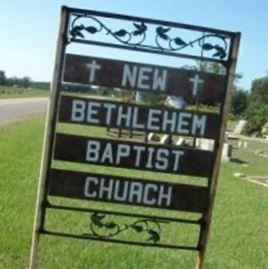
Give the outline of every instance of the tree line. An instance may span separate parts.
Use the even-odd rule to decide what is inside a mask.
[[[20,78],[16,76],[8,77],[6,76],[5,71],[1,70],[0,71],[0,85],[2,86],[15,87],[28,88],[32,87],[42,89],[49,89],[50,84],[49,82],[45,82],[33,81],[29,76],[25,76]]]
[[[247,122],[245,129],[245,134],[251,134],[255,133],[260,136],[261,132],[264,135],[268,135],[268,130],[264,131],[264,126],[268,124],[268,75],[262,78],[256,79],[252,82],[251,90],[248,98],[247,105],[245,111],[245,118]]]

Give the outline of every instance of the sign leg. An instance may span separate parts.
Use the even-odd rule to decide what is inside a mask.
[[[44,229],[45,213],[46,208],[45,205],[48,186],[48,177],[50,169],[52,152],[53,144],[53,139],[55,131],[56,121],[56,115],[59,96],[61,75],[62,70],[63,66],[63,60],[65,51],[66,41],[66,35],[69,17],[69,14],[66,7],[63,5],[61,12],[61,18],[57,44],[55,63],[52,84],[51,82],[51,87],[50,98],[47,111],[46,123],[43,146],[42,157],[40,171],[39,181],[36,204],[34,224],[32,238],[30,258],[30,264],[29,268],[34,269],[38,268],[37,257],[38,259],[38,248],[40,237],[40,232]]]
[[[199,246],[200,248],[196,263],[196,269],[204,269],[204,260],[210,228],[212,216],[212,212],[215,199],[217,184],[218,180],[219,168],[221,160],[223,144],[225,137],[225,131],[227,123],[229,107],[230,107],[232,90],[233,88],[233,82],[234,78],[240,40],[240,34],[238,33],[232,37],[233,39],[232,45],[230,49],[230,55],[228,60],[229,64],[227,70],[227,76],[228,76],[226,88],[226,93],[225,102],[221,109],[221,113],[222,117],[221,122],[222,122],[219,139],[215,141],[215,145],[214,149],[217,153],[216,155],[216,159],[214,164],[212,176],[209,180],[209,207],[204,217],[204,225],[201,229],[200,239]]]

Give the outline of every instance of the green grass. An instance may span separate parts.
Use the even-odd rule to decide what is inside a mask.
[[[33,88],[26,88],[14,87],[0,86],[0,99],[7,98],[17,98],[36,97],[47,97],[49,94],[49,90]]]
[[[235,156],[239,162],[223,163],[221,170],[210,238],[208,246],[205,265],[205,269],[257,269],[267,268],[268,260],[268,239],[267,235],[268,227],[268,189],[250,182],[234,178],[234,172],[241,172],[251,175],[268,176],[267,160],[254,155],[254,150],[260,148],[267,150],[268,145],[250,141],[246,149],[235,149]],[[27,268],[29,255],[34,208],[41,151],[44,122],[44,116],[28,119],[24,121],[2,125],[0,129],[0,227],[1,231],[0,242],[0,268],[14,269]],[[141,269],[146,268],[179,268],[186,269],[194,268],[196,253],[192,252],[126,246],[95,242],[44,236],[42,236],[40,247],[40,268],[50,269],[63,268],[112,268],[116,269],[135,268]],[[87,223],[89,216],[83,213],[52,212],[48,211],[47,228],[84,231],[88,228]],[[172,227],[168,229],[164,228],[163,232],[166,240],[172,242],[176,239],[192,241],[194,236],[185,233],[190,231],[187,227]],[[91,169],[110,174],[112,170],[107,170],[93,166],[78,165],[66,163],[55,162],[53,166],[70,168],[88,171]],[[104,208],[113,208],[113,204],[105,204],[72,200],[68,201],[58,198],[52,198],[53,201],[87,207],[91,205],[100,206]],[[115,205],[114,207],[135,212],[152,212],[156,214],[175,215],[175,212],[168,213],[162,210],[122,206]],[[70,127],[62,125],[58,130],[65,131]],[[140,175],[150,178],[153,176],[147,172]],[[85,134],[85,130],[76,126],[76,130]],[[124,176],[127,171],[121,170]],[[233,141],[235,146],[238,141]],[[160,175],[163,180],[164,175]]]

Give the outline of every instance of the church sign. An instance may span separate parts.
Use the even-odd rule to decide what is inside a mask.
[[[47,120],[32,242],[30,265],[31,269],[37,268],[38,241],[41,235],[49,235],[90,240],[103,242],[174,249],[198,251],[197,269],[203,268],[203,264],[215,195],[228,109],[239,44],[240,34],[221,30],[177,23],[102,12],[63,7],[57,49],[53,81],[51,85],[51,96]],[[108,98],[92,94],[92,88],[105,87],[108,92],[116,89],[132,96],[137,92],[182,99],[187,104],[187,108],[142,104],[134,100],[127,103],[117,98]],[[143,62],[104,58],[74,53],[69,44],[92,46],[144,54]],[[87,230],[78,232],[75,224],[71,227],[44,228],[49,221],[46,217],[48,209],[53,215],[63,211],[84,214],[80,222],[89,221]],[[170,223],[173,228],[182,225],[191,225],[199,229],[194,243],[176,242],[168,237]],[[200,68],[179,68],[166,65],[153,65],[148,61],[154,55],[201,62]],[[222,66],[224,72],[220,74],[205,71],[201,67],[209,62]],[[197,144],[197,139],[209,139],[214,141],[213,150],[201,150]],[[148,141],[148,133],[171,138],[170,142]],[[181,29],[197,36],[190,41],[178,35]],[[131,134],[129,138],[112,135],[112,131]],[[66,203],[66,199],[77,199],[78,207]],[[146,33],[149,29],[155,32],[155,37]],[[185,143],[174,143],[174,139],[183,140]],[[83,94],[77,91],[83,87]],[[124,23],[129,24],[125,29]]]

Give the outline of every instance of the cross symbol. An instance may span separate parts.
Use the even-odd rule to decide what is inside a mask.
[[[89,82],[92,83],[95,79],[95,77],[96,71],[101,69],[101,65],[98,65],[96,60],[94,60],[90,63],[87,63],[86,66],[90,71],[89,78]]]
[[[189,81],[193,83],[193,89],[192,87],[193,96],[195,97],[197,94],[199,86],[199,84],[201,84],[205,81],[202,79],[200,79],[198,74],[195,75],[195,76],[189,79]]]

